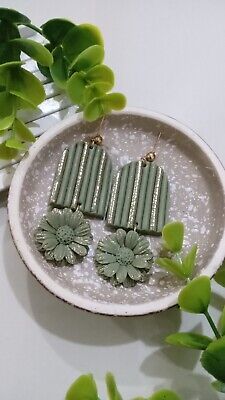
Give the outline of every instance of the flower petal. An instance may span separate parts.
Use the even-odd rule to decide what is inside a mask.
[[[74,230],[74,234],[77,236],[83,236],[90,235],[91,230],[89,222],[84,220],[82,224],[81,224],[76,228]]]
[[[69,247],[77,254],[83,257],[83,256],[87,255],[88,250],[85,246],[72,242],[74,243],[69,244]]]
[[[111,263],[107,265],[104,266],[104,268],[103,272],[106,277],[113,277],[111,276],[115,275],[119,268],[119,264],[115,262],[116,263]]]
[[[45,258],[47,261],[51,261],[54,260],[54,252],[52,251],[45,251]]]
[[[47,250],[48,251],[55,249],[55,248],[58,244],[58,242],[56,238],[52,239],[54,238],[50,239],[45,239],[42,245],[43,249]]]
[[[61,210],[59,214],[58,215],[59,220],[60,224],[60,227],[67,225],[66,220],[66,215],[64,211],[65,210]]]
[[[73,214],[70,221],[70,226],[74,229],[78,227],[84,220],[84,218],[83,214],[80,210],[76,210]]]
[[[73,213],[71,209],[65,208],[63,211],[65,222],[66,225],[70,226],[71,216],[72,218]]]
[[[136,245],[137,245],[139,237],[138,233],[134,231],[129,231],[126,235],[125,242],[125,246],[131,249],[132,251]]]
[[[147,257],[143,256],[136,255],[132,263],[133,266],[140,269],[144,268],[145,269],[149,269],[151,266],[151,262]]]
[[[70,246],[64,246],[66,247],[66,251],[65,258],[68,263],[73,265],[76,261],[76,257],[74,253],[69,247]]]
[[[114,255],[100,252],[96,252],[95,257],[95,259],[98,263],[103,264],[108,264],[116,262],[116,257]]]
[[[54,252],[54,257],[56,261],[61,261],[65,256],[66,252],[66,248],[64,244],[59,244],[55,247]]]
[[[126,236],[126,232],[122,229],[117,229],[116,233],[116,237],[117,241],[120,246],[124,246],[124,241]]]
[[[73,240],[76,243],[86,246],[88,245],[90,241],[90,237],[86,236],[81,237],[77,236],[75,236]]]
[[[125,280],[127,276],[127,268],[123,266],[120,266],[120,267],[116,274],[116,278],[119,283],[123,283]]]
[[[119,244],[113,240],[112,240],[110,236],[109,236],[104,239],[100,241],[99,241],[98,245],[98,249],[104,252],[105,252],[116,255],[118,252],[120,248]]]
[[[57,209],[53,209],[52,211],[48,213],[46,217],[47,221],[53,228],[57,229],[60,225],[60,219],[59,214],[60,216],[60,211]]]
[[[133,250],[133,251],[135,255],[138,254],[140,255],[145,253],[147,253],[145,252],[149,250],[149,243],[147,239],[143,237],[140,237],[137,244]]]
[[[137,281],[141,279],[141,275],[142,275],[140,271],[135,268],[131,265],[130,264],[127,268],[129,277],[134,280]]]
[[[55,233],[56,231],[56,229],[49,225],[49,224],[46,219],[46,217],[42,218],[42,219],[39,225],[39,228],[49,232]]]

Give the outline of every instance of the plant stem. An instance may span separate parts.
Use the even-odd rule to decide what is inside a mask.
[[[216,326],[211,317],[208,311],[209,310],[205,311],[205,313],[204,313],[214,333],[217,339],[221,338],[221,336],[218,331]]]

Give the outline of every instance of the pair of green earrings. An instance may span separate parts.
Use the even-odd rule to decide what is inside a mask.
[[[111,159],[102,146],[102,137],[98,135],[90,141],[78,142],[65,149],[58,164],[54,179],[50,197],[50,202],[51,209],[42,220],[35,234],[36,242],[39,250],[44,253],[46,260],[60,262],[64,260],[70,264],[74,264],[77,258],[87,256],[91,235],[90,223],[84,219],[84,215],[105,220],[108,226],[117,229],[115,233],[107,236],[98,243],[95,255],[96,266],[99,274],[114,285],[132,286],[138,282],[143,282],[147,280],[152,262],[152,256],[147,239],[137,233],[159,235],[165,223],[168,193],[168,181],[163,169],[154,163],[155,153],[151,152],[139,161],[129,163],[120,169],[118,173],[113,177]]]

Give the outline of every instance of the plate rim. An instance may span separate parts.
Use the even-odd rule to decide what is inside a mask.
[[[77,113],[72,116],[61,121],[48,130],[33,144],[29,150],[29,154],[24,156],[16,170],[10,186],[8,200],[8,217],[10,229],[13,241],[21,258],[25,265],[35,278],[53,295],[67,303],[90,312],[112,316],[135,316],[156,313],[171,308],[177,304],[177,299],[180,289],[167,296],[157,300],[142,304],[137,304],[131,305],[107,303],[87,299],[62,287],[49,276],[39,267],[39,263],[35,260],[27,244],[22,231],[19,216],[19,203],[21,190],[26,173],[39,151],[56,136],[60,135],[62,131],[70,127],[83,121],[83,113]],[[208,157],[217,173],[224,195],[225,193],[225,170],[221,162],[218,157],[206,142],[192,129],[188,127],[174,118],[162,113],[157,112],[141,108],[128,107],[119,113],[112,113],[118,115],[134,115],[142,117],[152,118],[171,126],[178,130],[195,142]],[[207,275],[211,278],[215,273],[225,256],[225,226],[223,233],[217,248],[207,267],[203,269],[201,275]]]

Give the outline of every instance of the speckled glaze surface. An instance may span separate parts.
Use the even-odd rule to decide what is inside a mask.
[[[75,141],[84,140],[96,131],[97,123],[85,123],[79,115],[71,118],[64,127],[63,123],[45,134],[32,148],[29,155],[20,165],[14,177],[9,196],[9,218],[13,237],[20,254],[31,271],[50,291],[66,301],[91,311],[116,315],[135,315],[159,311],[175,304],[178,292],[183,282],[153,265],[149,282],[145,284],[137,284],[134,288],[113,287],[98,275],[93,261],[93,257],[98,241],[113,230],[109,229],[103,221],[95,219],[91,220],[93,238],[88,255],[82,263],[71,266],[56,267],[46,261],[36,248],[34,241],[34,232],[42,216],[47,210],[50,192],[57,164],[63,150]],[[107,117],[104,124],[104,145],[112,159],[115,173],[119,167],[131,161],[139,159],[152,149],[159,132],[163,132],[157,147],[157,164],[163,167],[168,176],[169,188],[168,220],[182,220],[186,227],[185,245],[189,248],[191,244],[198,243],[199,247],[197,272],[213,276],[225,253],[225,245],[223,250],[225,223],[224,176],[222,166],[204,142],[190,130],[173,120],[150,112],[125,111],[119,114],[113,114]],[[156,254],[162,240],[158,237],[149,237],[151,249]]]

